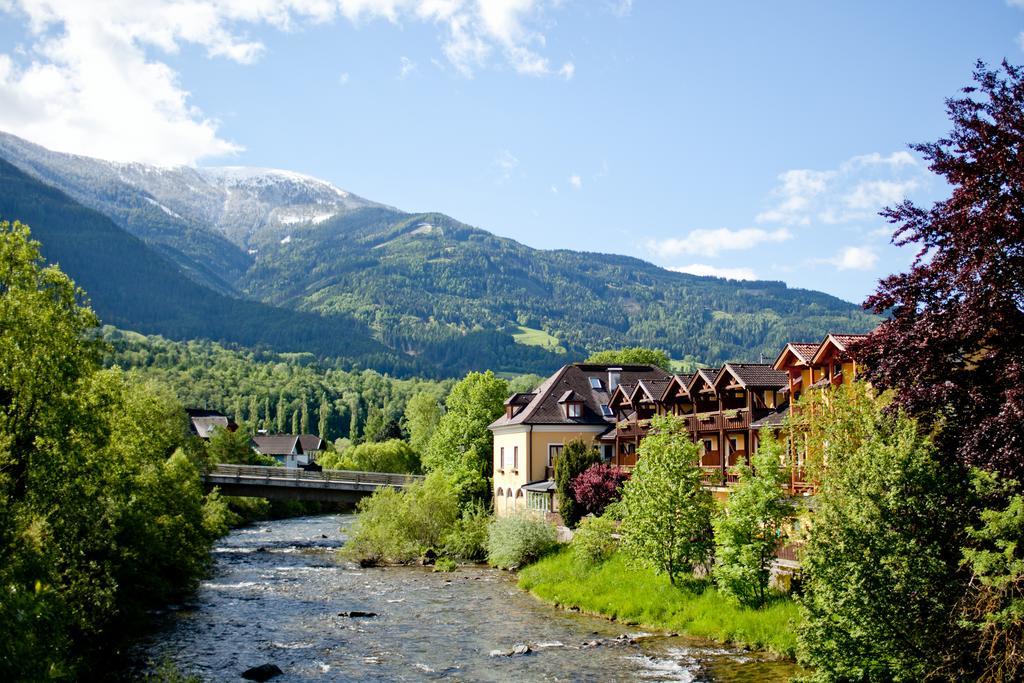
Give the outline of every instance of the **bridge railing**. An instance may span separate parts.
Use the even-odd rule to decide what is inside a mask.
[[[424,476],[414,475],[342,470],[307,471],[300,468],[291,468],[268,466],[218,464],[208,474],[220,477],[229,477],[237,479],[246,478],[250,479],[306,481],[327,483],[331,482],[365,484],[381,486],[403,487],[415,482],[424,480]]]

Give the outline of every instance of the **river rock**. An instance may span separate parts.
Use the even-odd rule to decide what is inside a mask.
[[[532,651],[528,644],[518,644],[514,646],[511,655],[524,655],[528,654]]]
[[[339,612],[337,616],[352,618],[370,618],[378,616],[378,614],[374,612],[356,610],[352,610],[348,611]]]
[[[277,666],[271,663],[267,663],[248,669],[242,673],[242,678],[249,680],[262,682],[283,674],[283,671]]]

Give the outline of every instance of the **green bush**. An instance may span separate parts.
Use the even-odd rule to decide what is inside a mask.
[[[492,519],[490,513],[481,505],[477,503],[468,507],[445,535],[443,539],[443,548],[444,554],[452,558],[470,561],[480,561],[486,558],[487,550],[488,529]]]
[[[408,563],[420,557],[429,548],[441,547],[443,539],[459,518],[458,494],[448,479],[438,472],[428,476],[424,482],[410,485],[401,491],[388,488],[381,488],[371,496],[360,501],[357,509],[359,516],[350,531],[350,537],[341,552],[344,557],[363,562]]]
[[[497,518],[489,525],[487,544],[487,557],[490,564],[501,569],[511,569],[525,565],[538,559],[557,544],[557,533],[554,526],[537,517],[526,515],[518,515],[510,517]]]
[[[443,557],[437,559],[433,567],[433,572],[452,572],[456,570],[458,565],[454,559]]]
[[[585,517],[576,530],[571,545],[575,559],[579,564],[590,565],[601,563],[610,557],[618,549],[617,526],[613,519],[603,517]]]

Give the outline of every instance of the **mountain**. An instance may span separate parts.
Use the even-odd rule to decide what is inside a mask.
[[[791,340],[817,340],[830,330],[858,332],[870,329],[879,320],[854,305],[821,292],[793,289],[774,281],[743,282],[671,272],[638,259],[604,253],[538,250],[435,213],[411,214],[356,196],[318,179],[285,171],[241,168],[163,168],[134,164],[119,164],[52,152],[9,135],[0,134],[0,155],[39,180],[62,189],[78,201],[102,213],[176,264],[180,274],[221,294],[252,299],[283,309],[327,316],[344,316],[385,350],[424,368],[450,375],[481,368],[542,373],[591,351],[626,345],[646,345],[667,349],[674,358],[708,364],[731,360],[757,360]],[[137,329],[128,316],[118,325]]]
[[[35,179],[0,159],[0,219],[19,220],[29,225],[47,261],[59,264],[87,293],[91,304],[103,322],[151,334],[161,334],[174,339],[204,338],[249,347],[265,347],[278,351],[308,351],[320,356],[345,357],[364,366],[378,367],[402,374],[424,371],[411,359],[391,352],[371,337],[368,329],[348,315],[327,316],[278,308],[259,302],[235,299],[207,288],[184,276],[176,265],[142,241],[123,230],[104,215],[79,204],[61,191]]]
[[[107,215],[122,228],[151,244],[178,265],[193,280],[226,293],[235,293],[234,283],[252,265],[247,245],[255,238],[284,238],[293,223],[314,223],[355,210],[381,206],[314,178],[291,172],[268,169],[233,167],[196,169],[189,167],[157,167],[134,163],[119,163],[51,151],[12,135],[0,132],[0,157],[47,184],[57,187],[82,204]]]

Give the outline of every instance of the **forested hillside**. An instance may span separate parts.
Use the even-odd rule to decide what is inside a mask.
[[[59,190],[42,184],[0,159],[0,218],[29,224],[33,239],[41,241],[43,255],[50,263],[57,263],[87,292],[94,311],[107,323],[149,333],[157,333],[180,339],[205,338],[248,346],[262,346],[278,350],[305,350],[320,356],[342,357],[365,366],[406,373],[419,370],[413,360],[392,353],[370,337],[367,329],[348,316],[324,316],[275,308],[259,302],[231,298],[204,287],[182,275],[178,268],[142,241],[125,232],[104,215],[80,205]]]
[[[180,339],[208,339],[281,351],[305,352],[395,374],[451,377],[486,368],[513,373],[549,373],[569,359],[586,357],[591,352],[631,345],[660,348],[693,365],[771,357],[788,340],[818,340],[828,331],[863,332],[880,320],[855,305],[820,292],[789,289],[783,282],[743,282],[671,272],[635,258],[604,253],[538,250],[435,213],[408,214],[359,197],[312,177],[269,169],[188,169],[119,164],[55,153],[9,135],[0,135],[0,153],[18,166],[0,165],[0,216],[29,222],[47,257],[58,262],[88,290],[101,317],[118,327]],[[616,245],[593,244],[594,251],[613,251]]]
[[[674,358],[716,363],[731,360],[757,360],[760,354],[774,356],[787,340],[818,340],[828,331],[863,332],[873,327],[878,319],[858,307],[821,292],[791,289],[779,281],[742,282],[671,272],[635,258],[587,252],[538,250],[466,225],[440,214],[400,214],[390,210],[367,209],[293,231],[288,241],[269,240],[256,244],[258,255],[242,286],[251,295],[280,305],[330,313],[350,313],[371,327],[382,342],[393,348],[431,358],[444,365],[469,354],[477,367],[501,368],[506,360],[524,352],[509,345],[515,335],[536,330],[573,356],[629,344],[663,348]]]
[[[101,332],[107,348],[104,365],[120,367],[171,388],[185,406],[220,410],[243,422],[249,430],[266,429],[271,432],[290,432],[296,421],[301,432],[320,434],[329,439],[375,440],[397,435],[402,428],[401,421],[407,401],[416,393],[428,393],[441,402],[450,389],[451,380],[437,381],[393,378],[371,370],[351,371],[337,365],[321,363],[311,353],[278,353],[231,350],[210,341],[177,342],[120,330],[107,326]]]

